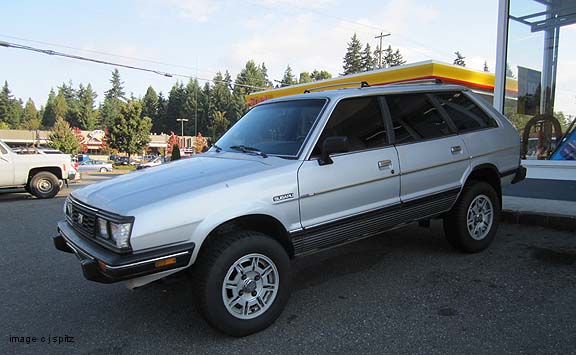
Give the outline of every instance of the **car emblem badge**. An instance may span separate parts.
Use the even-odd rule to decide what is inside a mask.
[[[83,224],[83,220],[84,216],[82,214],[78,214],[78,215],[77,219],[79,224]]]

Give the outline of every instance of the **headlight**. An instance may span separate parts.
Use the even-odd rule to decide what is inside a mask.
[[[98,223],[99,236],[106,240],[110,239],[110,236],[108,232],[108,221],[104,219],[100,218],[97,219]]]
[[[116,242],[116,247],[120,249],[125,249],[130,247],[129,242],[130,235],[132,226],[132,223],[119,223],[109,222],[110,230],[112,238]]]

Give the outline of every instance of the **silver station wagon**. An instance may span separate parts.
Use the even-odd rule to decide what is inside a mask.
[[[524,180],[526,171],[520,164],[520,139],[515,128],[488,104],[462,86],[421,84],[355,88],[310,93],[270,100],[255,106],[204,154],[132,173],[73,191],[64,204],[65,220],[58,223],[58,233],[53,239],[56,249],[77,254],[85,277],[89,280],[106,283],[121,281],[134,288],[183,270],[189,270],[201,311],[212,326],[229,335],[244,336],[266,328],[280,315],[289,298],[291,285],[290,259],[371,236],[381,236],[382,232],[413,222],[427,223],[433,218],[442,219],[448,242],[460,251],[471,253],[486,249],[495,237],[501,208],[502,185]]]

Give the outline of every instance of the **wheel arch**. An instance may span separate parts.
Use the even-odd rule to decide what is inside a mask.
[[[28,179],[27,184],[29,184],[32,178],[37,174],[41,172],[48,172],[53,174],[58,178],[56,179],[62,180],[62,172],[61,168],[54,166],[50,166],[52,167],[44,167],[34,168],[30,169],[30,170],[28,174]]]
[[[272,216],[264,214],[250,214],[233,218],[218,225],[210,231],[199,247],[198,258],[202,253],[210,244],[214,239],[229,233],[239,230],[249,230],[259,232],[267,235],[279,242],[291,259],[294,255],[294,248],[288,232],[284,226],[279,220]]]
[[[502,195],[501,180],[499,171],[497,167],[493,164],[485,163],[474,167],[466,178],[465,185],[467,185],[472,181],[481,181],[485,182],[489,184],[493,187],[497,194],[499,199],[500,207],[501,209],[502,205]]]

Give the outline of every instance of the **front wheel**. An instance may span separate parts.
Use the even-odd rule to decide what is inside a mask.
[[[100,168],[100,171],[101,173],[108,172],[108,169],[104,168]]]
[[[204,317],[214,327],[230,336],[245,336],[266,328],[278,318],[288,300],[290,293],[290,263],[287,253],[279,243],[270,237],[261,233],[249,231],[243,231],[224,236],[217,236],[200,258],[196,270],[199,283],[199,304]]]
[[[449,213],[444,219],[444,228],[447,239],[450,244],[461,251],[471,253],[482,251],[490,245],[494,238],[497,230],[498,222],[500,218],[500,205],[497,193],[490,184],[483,182],[473,182],[465,187],[459,199]]]
[[[57,195],[60,190],[61,186],[57,177],[53,174],[49,172],[39,172],[33,176],[28,185],[27,189],[31,194],[40,199],[51,198]]]

